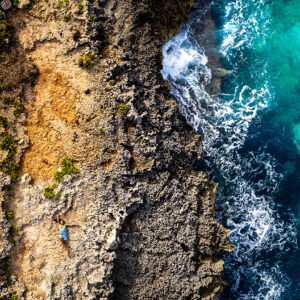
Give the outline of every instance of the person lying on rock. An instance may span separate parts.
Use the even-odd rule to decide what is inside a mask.
[[[59,227],[59,237],[61,241],[63,246],[67,251],[68,256],[69,258],[69,249],[68,240],[68,236],[67,232],[66,227],[67,226],[65,222],[62,218],[58,217],[56,219],[52,219],[57,223],[58,223]]]

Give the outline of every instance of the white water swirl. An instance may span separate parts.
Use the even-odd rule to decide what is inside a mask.
[[[282,178],[281,174],[276,172],[276,160],[260,148],[246,153],[242,151],[246,141],[249,137],[249,127],[255,122],[259,122],[259,116],[268,109],[268,105],[272,99],[272,88],[266,75],[263,84],[256,84],[255,88],[245,85],[236,87],[233,95],[222,95],[218,98],[209,96],[205,89],[211,78],[211,71],[207,66],[208,59],[202,47],[198,43],[191,26],[186,25],[180,33],[163,46],[163,68],[162,73],[165,79],[171,82],[171,94],[180,104],[189,122],[193,124],[194,128],[201,133],[203,139],[202,148],[205,154],[207,163],[218,175],[217,177],[223,182],[220,186],[217,202],[217,208],[220,218],[226,219],[226,226],[231,229],[230,241],[235,245],[235,251],[226,261],[227,266],[232,272],[235,284],[231,287],[233,291],[239,292],[238,299],[279,299],[281,294],[288,285],[288,280],[279,265],[273,265],[266,269],[266,263],[261,259],[266,251],[274,253],[287,250],[291,244],[296,245],[296,231],[292,215],[290,222],[282,222],[273,199]],[[258,28],[255,14],[245,17],[244,14],[247,7],[243,1],[234,1],[226,6],[226,22],[222,29],[222,40],[220,53],[225,56],[233,55],[233,50],[250,47],[253,40],[265,32]],[[241,293],[241,286],[248,277],[255,281],[246,291]],[[264,77],[265,68],[261,68],[261,73]],[[258,5],[263,5],[263,1],[258,1]],[[234,69],[229,71],[235,73]]]

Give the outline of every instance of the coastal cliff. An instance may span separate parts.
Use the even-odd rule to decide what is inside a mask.
[[[20,1],[19,6],[5,11],[2,23],[9,35],[1,52],[1,107],[2,141],[0,238],[1,279],[0,290],[1,299],[9,299],[13,296],[26,299],[215,299],[222,289],[223,261],[215,256],[220,251],[231,251],[232,247],[228,240],[229,231],[215,221],[214,201],[217,184],[211,181],[207,173],[193,168],[193,163],[201,157],[201,138],[186,121],[177,104],[169,95],[169,87],[160,74],[163,44],[178,32],[182,23],[187,21],[194,2],[190,0],[123,1],[111,0],[86,1],[60,0],[56,1]],[[59,242],[57,224],[52,220],[60,214],[68,224],[70,258]]]

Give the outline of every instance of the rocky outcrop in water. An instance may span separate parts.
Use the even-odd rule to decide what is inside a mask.
[[[186,21],[194,1],[128,1],[106,0],[83,2],[61,0],[56,2],[40,1],[22,4],[22,9],[7,10],[5,18],[11,22],[15,30],[12,43],[1,54],[3,74],[1,78],[1,97],[11,97],[14,102],[1,108],[8,121],[8,126],[2,129],[15,140],[15,150],[11,152],[15,164],[20,165],[20,180],[12,181],[2,166],[1,184],[2,188],[1,235],[0,255],[2,264],[0,294],[5,300],[14,295],[24,299],[214,299],[222,288],[223,261],[215,256],[216,252],[232,250],[227,238],[229,232],[215,221],[214,198],[217,185],[211,182],[207,173],[193,168],[193,163],[201,157],[201,137],[193,133],[192,127],[187,123],[176,102],[170,98],[168,85],[160,75],[162,45],[178,31],[182,22]],[[76,174],[66,175],[55,186],[53,176],[64,157],[71,157],[80,171]],[[60,214],[68,224],[70,258],[59,242],[57,224],[52,220]],[[25,111],[16,116],[12,111],[18,108],[17,101],[24,105]],[[43,193],[48,185],[53,194]],[[10,150],[4,150],[2,159],[6,158]]]

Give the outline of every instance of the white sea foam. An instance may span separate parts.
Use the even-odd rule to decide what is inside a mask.
[[[278,266],[266,268],[266,264],[261,258],[266,251],[281,251],[296,243],[296,232],[292,217],[290,223],[282,222],[276,208],[273,198],[283,176],[276,172],[276,160],[260,148],[241,155],[240,151],[249,137],[249,127],[268,106],[272,98],[272,88],[266,75],[264,83],[253,88],[247,85],[241,86],[236,86],[235,91],[232,95],[226,95],[226,100],[211,98],[205,90],[205,86],[210,82],[211,72],[207,66],[207,59],[203,50],[194,39],[191,27],[186,26],[183,31],[163,46],[163,68],[162,73],[165,79],[172,83],[171,93],[181,105],[186,117],[202,135],[203,141],[202,147],[207,159],[207,164],[219,174],[220,178],[224,183],[219,188],[216,208],[220,216],[226,218],[227,225],[231,230],[231,240],[235,245],[235,252],[226,259],[227,267],[231,269],[233,277],[231,290],[239,293],[238,299],[279,299],[286,286],[283,272]],[[222,34],[223,38],[220,52],[230,58],[235,50],[250,47],[259,34],[265,34],[264,30],[258,27],[257,12],[249,16],[244,14],[248,8],[247,1],[237,0],[226,5],[226,18],[228,22],[224,25]],[[247,276],[256,278],[256,282],[249,286],[248,290],[240,292],[240,288]],[[252,175],[260,175],[261,179],[255,181]],[[266,74],[265,68],[262,67],[261,73]],[[263,5],[264,1],[260,0],[257,5]],[[263,24],[268,25],[268,20]]]

